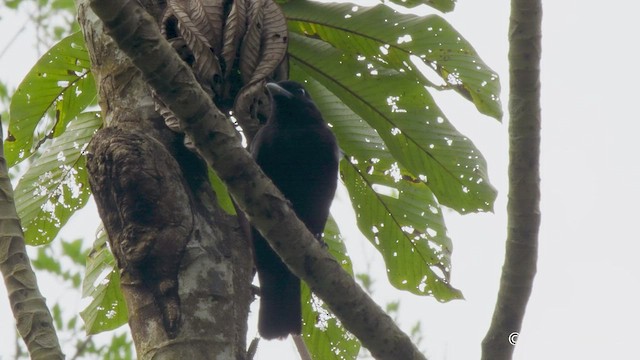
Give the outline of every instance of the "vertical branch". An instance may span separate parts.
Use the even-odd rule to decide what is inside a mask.
[[[9,177],[0,133],[0,271],[4,278],[12,310],[16,320],[17,328],[28,349],[31,359],[64,359],[53,323],[53,320],[45,301],[39,290],[36,277],[30,264],[26,251],[24,236],[16,210],[15,206],[13,189]]]
[[[511,359],[531,291],[536,269],[540,212],[539,208],[540,194],[539,166],[541,118],[540,111],[540,82],[539,75],[541,52],[541,28],[542,6],[540,0],[512,0],[509,34],[510,46],[509,56],[510,68],[510,98],[509,103],[510,121],[509,126],[510,148],[508,208],[508,227],[505,258],[497,301],[491,326],[482,344],[482,359],[489,360]]]

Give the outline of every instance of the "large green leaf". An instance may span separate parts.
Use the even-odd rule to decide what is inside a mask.
[[[319,82],[334,94],[362,119],[369,123],[384,141],[384,146],[399,164],[411,172],[413,181],[424,182],[436,196],[439,202],[462,213],[491,210],[497,193],[488,180],[485,160],[470,140],[458,132],[439,109],[430,95],[413,77],[404,72],[382,68],[375,69],[322,41],[291,33],[289,52],[290,60],[293,66],[299,66],[306,74]]]
[[[446,88],[452,88],[474,103],[480,112],[499,119],[502,117],[502,108],[499,98],[500,86],[497,74],[488,67],[469,43],[445,20],[437,15],[421,16],[399,13],[386,6],[365,7],[342,3],[322,3],[301,0],[288,2],[283,9],[289,21],[289,31],[306,36],[321,39],[344,51],[358,56],[361,61],[372,65],[367,73],[381,67],[386,67],[411,73],[413,78],[428,86],[433,85],[418,73],[410,58],[411,55],[417,56],[440,75],[447,84]]]
[[[360,342],[343,327],[339,321],[330,311],[322,301],[311,293],[307,285],[303,281],[302,286],[303,338],[312,357],[317,360],[347,360],[356,359],[360,348]],[[338,228],[334,220],[330,218],[325,228],[323,239],[328,246],[330,252],[348,273],[353,274],[351,261],[348,255]]]
[[[5,153],[9,167],[32,155],[46,139],[59,136],[64,130],[69,122],[88,106],[96,101],[96,88],[93,77],[90,72],[89,55],[85,48],[82,33],[78,32],[62,40],[41,57],[19,86],[11,101],[8,135],[5,141]]]
[[[341,176],[349,191],[359,227],[363,233],[383,255],[390,281],[395,287],[422,295],[430,294],[442,301],[461,297],[461,293],[449,284],[451,244],[439,205],[433,194],[425,184],[413,178],[407,170],[396,162],[388,151],[379,135],[372,128],[325,87],[294,65],[291,69],[291,76],[299,81],[304,81],[326,120],[330,123],[347,160],[341,163]]]
[[[69,123],[67,128],[60,137],[55,138],[42,155],[35,159],[29,168],[19,181],[15,191],[16,197],[16,207],[24,229],[26,242],[32,245],[38,245],[50,242],[56,236],[60,229],[77,210],[85,205],[90,195],[86,169],[86,161],[82,153],[94,133],[103,124],[98,112],[82,113],[75,119]]]
[[[358,226],[365,236],[369,238],[384,258],[390,283],[398,289],[406,290],[419,295],[432,295],[441,302],[461,298],[462,294],[449,284],[451,244],[444,228],[436,225],[442,222],[440,209],[431,204],[436,204],[433,197],[426,188],[424,184],[403,180],[393,184],[386,174],[375,174],[367,175],[368,170],[356,163],[346,161],[341,164],[341,172],[348,189],[358,217]]]
[[[115,329],[127,323],[128,315],[125,301],[120,289],[120,279],[115,260],[107,244],[107,235],[102,225],[97,233],[95,241],[86,261],[86,275],[83,281],[82,292],[83,298],[88,298],[92,301],[79,313],[83,319],[88,334],[94,334]]]

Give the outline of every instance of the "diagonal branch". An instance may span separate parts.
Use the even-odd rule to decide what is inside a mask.
[[[182,128],[193,140],[198,151],[224,182],[236,202],[294,273],[305,281],[310,287],[331,309],[347,329],[360,339],[377,359],[425,359],[408,337],[379,306],[372,301],[368,296],[317,241],[296,216],[282,195],[263,173],[242,145],[234,127],[218,109],[200,87],[191,72],[161,35],[154,20],[134,0],[91,0],[90,4],[120,48],[128,55],[165,104],[181,121]]]

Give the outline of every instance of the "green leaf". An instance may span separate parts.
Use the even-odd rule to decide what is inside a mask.
[[[63,326],[62,313],[60,306],[57,302],[52,308],[52,315],[55,325],[56,329],[61,330],[63,330]]]
[[[291,78],[304,82],[327,122],[331,125],[346,159],[341,164],[341,176],[349,192],[361,231],[383,255],[391,284],[398,288],[420,295],[432,295],[439,300],[444,301],[462,297],[461,293],[449,284],[451,241],[447,235],[446,228],[440,207],[429,187],[414,177],[385,150],[385,145],[378,133],[318,81],[303,72],[300,67],[293,65],[291,69]]]
[[[84,266],[86,261],[86,252],[82,249],[83,239],[78,239],[73,241],[62,241],[62,246],[63,254],[67,256],[75,263],[79,265]]]
[[[80,314],[85,324],[87,334],[94,334],[115,329],[125,324],[128,319],[128,314],[125,301],[120,289],[120,279],[114,258],[107,244],[107,235],[102,226],[97,233],[96,239],[86,261],[87,268],[82,287],[82,298],[90,298],[91,302]]]
[[[398,300],[394,301],[393,301],[386,304],[386,307],[385,312],[386,312],[391,315],[392,314],[395,316],[393,317],[397,316],[397,314],[399,310],[400,305],[400,301]]]
[[[379,150],[389,150],[398,165],[387,169],[391,174],[396,173],[395,167],[402,167],[411,172],[400,176],[410,175],[410,181],[423,182],[436,195],[438,202],[462,213],[492,210],[497,191],[489,184],[485,160],[470,140],[458,132],[439,109],[430,94],[408,73],[381,68],[373,75],[368,65],[321,41],[290,33],[289,55],[292,66],[298,66],[307,76],[316,80],[334,94],[356,114],[373,128],[384,142]]]
[[[72,318],[70,318],[66,325],[67,329],[74,329],[76,325],[78,318],[77,314],[76,316],[75,314]]]
[[[74,275],[73,273],[69,279],[72,283],[74,288],[79,288],[82,282],[82,277],[80,273],[75,273]]]
[[[210,183],[216,195],[217,202],[220,207],[227,213],[231,215],[236,215],[236,210],[232,200],[223,182],[211,168],[209,168],[208,173]]]
[[[411,78],[427,86],[435,86],[418,72],[411,58],[420,59],[438,74],[447,85],[443,88],[451,88],[473,102],[480,112],[498,119],[502,118],[502,108],[499,97],[500,86],[497,74],[485,64],[470,44],[445,20],[437,15],[419,16],[408,14],[401,14],[383,5],[372,7],[355,6],[343,3],[322,3],[301,0],[289,2],[282,7],[289,21],[290,32],[323,40],[344,52],[359,56],[360,61],[366,62],[372,66],[365,74],[380,67],[393,69],[413,74]]]
[[[11,9],[17,9],[20,4],[21,4],[23,0],[5,0],[5,6],[6,6]]]
[[[127,333],[125,333],[118,336],[114,335],[106,348],[106,353],[103,354],[103,360],[109,360],[135,359],[135,355],[132,350],[134,347],[132,341],[128,338]]]
[[[70,12],[74,12],[76,9],[74,0],[52,0],[50,4],[53,9],[60,10],[65,10]]]
[[[343,327],[339,321],[319,298],[312,295],[307,285],[303,281],[302,286],[302,296],[303,327],[302,336],[313,359],[322,360],[338,359],[343,360],[356,359],[360,348],[360,342]],[[348,255],[338,228],[334,220],[330,218],[325,228],[323,239],[328,246],[330,252],[346,271],[353,275],[352,263]]]
[[[84,40],[80,31],[62,40],[48,51],[35,65],[19,86],[14,95],[10,107],[10,119],[8,133],[5,143],[5,154],[9,166],[16,164],[33,154],[47,139],[60,136],[69,122],[87,107],[96,102],[96,87],[90,69],[89,56],[84,46]]]
[[[390,0],[391,2],[405,7],[412,8],[416,6],[422,5],[424,4],[443,12],[450,12],[455,8],[455,4],[456,0]],[[385,1],[380,1],[383,3]]]
[[[70,122],[65,132],[53,141],[50,146],[32,164],[19,181],[15,191],[16,197],[16,207],[22,223],[27,243],[33,245],[45,244],[53,240],[61,228],[75,212],[86,204],[90,194],[86,169],[86,160],[82,153],[92,136],[102,123],[99,113],[94,112],[80,114],[77,118]]]
[[[367,293],[372,293],[372,289],[373,281],[371,277],[368,273],[360,273],[355,275],[356,278]]]
[[[331,215],[328,220],[323,233],[323,240],[328,247],[330,253],[341,265],[349,274],[353,275],[353,270],[351,260],[349,256],[342,236],[336,223]]]
[[[9,89],[8,91],[7,86],[4,82],[0,81],[0,102],[2,102],[4,106],[4,102],[9,100],[10,99],[9,94]],[[3,105],[3,112],[5,111]]]
[[[387,269],[389,280],[394,287],[420,295],[431,295],[440,301],[447,301],[463,297],[461,293],[449,284],[451,244],[443,224],[442,213],[434,204],[434,199],[423,184],[403,180],[391,186],[385,176],[375,173],[370,175],[361,167],[346,160],[341,166],[341,174],[347,187],[358,218],[358,225],[363,234],[368,238],[383,256]],[[373,184],[385,186],[377,191]]]
[[[38,270],[44,270],[57,275],[62,275],[63,273],[60,262],[52,256],[48,254],[51,248],[39,247],[37,253],[37,255],[31,262],[34,268]]]

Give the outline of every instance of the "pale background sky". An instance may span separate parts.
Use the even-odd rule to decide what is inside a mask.
[[[640,359],[640,309],[640,263],[637,259],[640,248],[636,225],[640,196],[637,159],[639,125],[635,85],[640,81],[638,5],[631,1],[558,0],[545,2],[543,32],[542,95],[543,120],[542,161],[542,219],[538,273],[514,360],[558,359]],[[441,304],[432,299],[405,295],[387,286],[379,256],[353,232],[345,231],[347,245],[358,271],[366,271],[366,263],[371,261],[371,271],[377,280],[374,297],[381,305],[401,297],[400,323],[405,330],[421,319],[425,339],[422,346],[430,360],[467,360],[479,358],[480,346],[492,315],[504,253],[506,215],[507,117],[501,124],[476,112],[473,106],[453,94],[435,94],[449,118],[459,130],[472,139],[487,159],[492,183],[500,192],[493,214],[460,216],[446,212],[447,225],[454,244],[452,283],[464,293],[467,300]],[[475,46],[485,62],[501,75],[505,112],[508,96],[507,39],[509,2],[494,0],[479,1],[459,0],[455,12],[444,16]],[[36,60],[25,55],[31,50],[33,34],[26,30],[0,60],[0,78],[16,86]],[[13,351],[13,321],[7,301],[5,288],[0,285],[0,360],[9,359]],[[288,342],[263,342],[256,359],[296,359],[290,353],[293,346]],[[24,20],[0,15],[1,50]],[[78,236],[93,237],[94,222],[76,217],[68,238]],[[65,290],[47,281],[40,280],[48,300],[64,298]],[[78,305],[79,299],[70,299],[70,307]],[[341,212],[340,218],[356,223]]]

